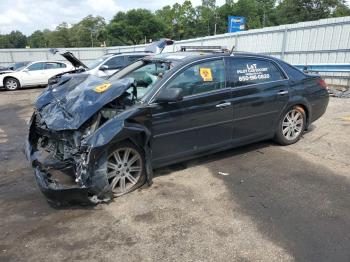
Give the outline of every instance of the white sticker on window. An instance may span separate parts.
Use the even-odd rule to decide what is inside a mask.
[[[267,73],[268,69],[267,67],[260,68],[256,65],[258,64],[246,64],[246,69],[239,69],[236,71],[238,76],[238,81],[241,82],[259,80],[268,79],[270,78],[270,74]]]

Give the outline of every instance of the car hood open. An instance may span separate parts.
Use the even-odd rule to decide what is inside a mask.
[[[40,123],[45,125],[51,130],[57,131],[66,130],[73,130],[77,129],[85,122],[104,106],[124,94],[127,89],[134,85],[134,78],[126,78],[110,82],[107,80],[90,75],[84,74],[79,74],[74,76],[66,76],[60,80],[57,84],[48,87],[38,98],[35,104],[36,109],[40,115]]]
[[[174,41],[170,39],[164,38],[163,38],[159,40],[151,43],[145,47],[145,51],[147,52],[151,52],[155,54],[157,54],[162,53],[162,52],[166,46],[175,44],[174,43]]]
[[[83,62],[73,55],[73,53],[68,51],[59,51],[58,49],[54,48],[53,48],[48,51],[53,54],[54,54],[58,53],[64,57],[67,60],[76,68],[82,68],[89,69]]]

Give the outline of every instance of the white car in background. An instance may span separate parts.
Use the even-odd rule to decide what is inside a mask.
[[[153,42],[146,46],[145,45],[144,51],[124,52],[114,53],[110,53],[98,58],[86,65],[80,60],[70,51],[59,50],[55,48],[50,49],[49,52],[52,54],[60,54],[76,68],[70,72],[66,72],[56,75],[49,80],[49,84],[53,84],[58,82],[63,75],[72,74],[82,73],[96,76],[102,78],[107,78],[117,72],[121,69],[134,62],[139,59],[149,56],[161,53],[165,47],[174,43],[174,41],[170,39],[163,38],[159,40],[154,42]]]
[[[7,90],[11,91],[16,90],[22,87],[39,86],[46,86],[48,83],[48,79],[58,74],[73,70],[74,68],[73,64],[57,61],[37,61],[35,62],[31,62],[24,66],[12,72],[5,73],[0,75],[0,87],[3,87]]]

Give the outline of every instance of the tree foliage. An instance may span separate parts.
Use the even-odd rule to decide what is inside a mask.
[[[133,9],[126,12],[118,12],[107,24],[103,17],[89,15],[76,24],[71,25],[63,22],[54,30],[37,30],[27,37],[19,31],[13,31],[8,34],[0,34],[0,48],[22,48],[28,46],[33,48],[46,47],[86,47],[106,45],[120,45],[139,44],[164,37],[179,40],[227,32],[227,18],[231,15],[247,17],[247,29],[251,29],[284,24],[316,20],[325,18],[346,16],[350,16],[350,9],[344,0],[226,0],[224,5],[218,7],[215,0],[202,0],[201,6],[193,6],[190,0],[186,0],[182,4],[176,3],[172,6],[168,5],[154,12],[144,9]]]

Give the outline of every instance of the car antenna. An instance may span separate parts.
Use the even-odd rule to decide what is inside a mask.
[[[230,52],[230,55],[232,55],[234,51],[235,47],[235,45],[233,45]]]

